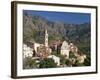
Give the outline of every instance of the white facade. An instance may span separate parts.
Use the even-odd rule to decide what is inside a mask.
[[[24,58],[28,57],[32,57],[33,55],[33,49],[29,47],[25,44],[23,44],[23,52]]]
[[[58,67],[60,64],[60,58],[54,55],[50,55],[49,57],[48,55],[48,58],[52,58],[53,59],[56,64],[57,62]]]
[[[36,52],[37,54],[37,48],[40,47],[41,44],[37,43],[34,43],[34,49]]]
[[[65,58],[69,58],[69,51],[70,51],[68,43],[65,41],[62,43],[61,50],[61,55],[63,55],[67,57]]]

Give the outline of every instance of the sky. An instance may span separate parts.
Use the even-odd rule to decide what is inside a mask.
[[[68,12],[57,12],[45,11],[41,11],[27,10],[23,10],[23,13],[27,13],[27,14],[32,16],[36,15],[41,16],[45,18],[50,21],[56,21],[65,23],[74,24],[80,24],[90,22],[91,18],[91,15],[88,13],[82,13]]]

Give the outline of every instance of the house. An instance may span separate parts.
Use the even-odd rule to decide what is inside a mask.
[[[37,52],[38,53],[36,53],[38,57],[45,58],[50,55],[52,51],[49,47],[47,48],[46,46],[42,45],[38,47]]]
[[[41,47],[39,46],[43,44],[35,43],[33,43],[33,47],[36,53],[39,51],[37,51],[38,47]]]
[[[70,51],[74,53],[78,53],[78,48],[72,43],[70,43],[69,48],[70,46]]]
[[[61,48],[61,55],[63,55],[67,57],[65,58],[69,58],[69,51],[70,51],[68,43],[69,42],[63,41]]]
[[[33,49],[25,44],[23,44],[23,56],[24,58],[28,57],[32,57],[33,55]]]

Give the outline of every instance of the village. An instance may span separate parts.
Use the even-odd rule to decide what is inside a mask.
[[[78,47],[73,44],[74,43],[68,43],[65,39],[64,41],[58,40],[55,41],[50,44],[49,45],[48,38],[49,35],[47,29],[45,29],[45,36],[44,43],[42,44],[38,43],[34,41],[30,41],[28,42],[23,44],[23,59],[27,58],[31,58],[34,62],[38,64],[37,66],[33,67],[34,68],[39,68],[40,64],[39,63],[45,59],[52,59],[56,65],[56,67],[67,67],[76,66],[80,66],[76,64],[83,64],[86,58],[86,55],[79,51]],[[47,67],[43,67],[41,68],[45,68]],[[25,65],[24,67],[26,68]]]

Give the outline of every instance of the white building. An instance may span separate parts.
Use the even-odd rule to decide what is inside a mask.
[[[49,57],[48,55],[48,58],[52,58],[53,59],[56,64],[57,62],[57,66],[61,65],[60,64],[60,58],[54,55],[50,55]]]
[[[38,52],[37,49],[38,51],[38,47],[39,47],[43,44],[35,43],[34,42],[34,47],[33,47],[36,53]]]
[[[61,48],[61,55],[67,56],[65,57],[68,58],[69,58],[69,51],[70,51],[68,43],[65,41],[63,41]]]
[[[25,44],[23,44],[23,52],[24,58],[28,57],[32,57],[33,55],[33,49],[29,47]]]

